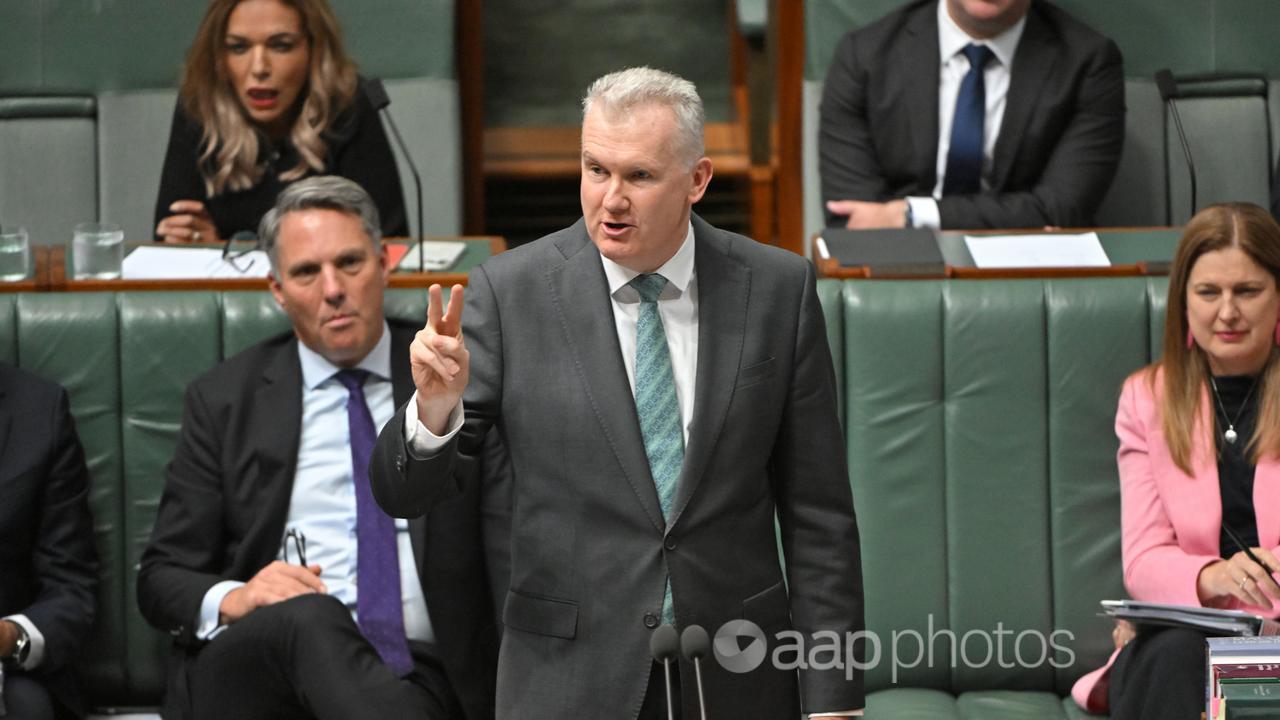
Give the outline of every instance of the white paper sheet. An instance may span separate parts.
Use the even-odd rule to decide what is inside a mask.
[[[156,245],[136,247],[124,260],[122,266],[122,279],[204,279],[227,278],[258,278],[268,276],[270,269],[269,259],[264,252],[256,250],[237,258],[234,264],[221,258],[221,250],[210,248],[194,248]]]
[[[466,243],[462,241],[428,241],[424,243],[413,245],[397,265],[400,270],[416,271],[419,266],[418,255],[418,247],[424,247],[423,269],[427,271],[439,271],[446,270],[454,265],[466,250]]]
[[[1109,267],[1110,263],[1096,232],[1078,234],[1048,234],[965,236],[965,242],[976,266],[980,268],[1102,267]]]

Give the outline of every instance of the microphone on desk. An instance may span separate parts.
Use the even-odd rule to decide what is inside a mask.
[[[685,659],[692,661],[694,665],[699,706],[701,720],[706,720],[707,716],[705,704],[705,698],[701,670],[701,660],[711,652],[711,644],[708,634],[705,629],[698,625],[689,625],[681,635],[680,642],[682,654]]]
[[[368,78],[364,84],[364,92],[374,109],[385,117],[391,129],[397,144],[412,173],[416,189],[419,273],[424,272],[424,249],[421,244],[425,238],[425,229],[423,223],[423,194],[420,176],[410,153],[400,134],[389,110],[390,99],[381,80],[377,78]]]
[[[664,671],[667,711],[668,720],[674,720],[674,708],[673,703],[670,664],[672,659],[676,657],[680,645],[678,633],[673,625],[662,624],[651,633],[650,642],[651,655],[655,661],[662,663]]]
[[[1155,81],[1162,101],[1171,111],[1175,126],[1182,148],[1190,179],[1191,209],[1191,215],[1195,214],[1197,210],[1197,180],[1188,139],[1181,121],[1177,106],[1174,100],[1178,95],[1177,86],[1171,71],[1166,68],[1155,72]]]

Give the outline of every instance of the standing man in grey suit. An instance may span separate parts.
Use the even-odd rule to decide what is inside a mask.
[[[1119,163],[1124,134],[1124,78],[1121,54],[1115,44],[1046,0],[914,0],[873,23],[846,35],[837,47],[824,85],[819,134],[820,171],[828,225],[853,227],[1016,228],[1091,226]]]
[[[211,369],[187,388],[179,443],[171,462],[150,543],[143,553],[137,584],[139,606],[147,621],[174,637],[163,717],[174,718],[418,718],[424,720],[489,720],[492,716],[493,625],[480,545],[478,491],[462,492],[423,517],[396,522],[375,506],[366,472],[377,430],[414,391],[407,355],[417,327],[383,317],[384,290],[390,273],[376,206],[362,187],[342,177],[320,176],[297,181],[282,192],[258,231],[272,266],[271,292],[292,323],[292,331],[255,345]]]
[[[690,212],[711,180],[712,163],[703,153],[703,108],[693,84],[666,73],[639,67],[597,79],[583,103],[581,199],[584,217],[571,227],[494,258],[472,272],[465,301],[458,286],[443,313],[439,288],[433,288],[428,321],[411,348],[416,395],[383,430],[371,469],[376,497],[394,515],[413,517],[475,484],[478,443],[492,425],[500,429],[510,455],[513,493],[510,588],[505,601],[497,696],[498,717],[667,717],[662,672],[649,658],[650,633],[664,623],[715,630],[730,620],[749,619],[769,635],[792,627],[807,639],[824,630],[849,641],[864,626],[859,543],[836,408],[834,375],[811,264],[803,258],[712,227]],[[738,675],[711,661],[702,663],[708,710],[718,717],[785,718],[861,714],[865,694],[861,668],[790,671],[764,664]],[[683,716],[698,717],[693,667],[682,662]],[[776,551],[775,515],[786,555],[785,576]]]

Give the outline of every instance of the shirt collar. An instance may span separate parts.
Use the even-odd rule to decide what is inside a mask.
[[[344,368],[337,366],[298,340],[297,344],[302,373],[303,385],[306,390],[314,390]],[[372,349],[355,367],[369,372],[385,380],[391,380],[391,355],[389,326],[384,319],[381,337]]]
[[[1012,26],[995,37],[981,40],[971,38],[953,20],[946,8],[946,0],[939,0],[937,8],[939,33],[938,33],[940,57],[944,65],[970,43],[987,46],[1004,68],[1011,68],[1014,55],[1022,34],[1025,28],[1027,18],[1025,14]]]
[[[668,282],[667,289],[673,288],[676,295],[683,294],[687,289],[694,275],[695,263],[695,248],[693,228],[690,222],[684,239],[680,247],[674,255],[654,272],[666,278]],[[623,302],[639,302],[639,294],[628,284],[640,273],[622,266],[607,258],[602,253],[601,258],[608,283],[610,295]],[[664,290],[664,297],[669,290]]]

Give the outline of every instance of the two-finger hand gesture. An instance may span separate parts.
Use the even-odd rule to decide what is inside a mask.
[[[435,435],[444,435],[449,417],[461,398],[469,379],[469,354],[465,346],[461,326],[461,320],[464,304],[464,288],[460,284],[452,287],[448,306],[444,309],[441,286],[434,284],[429,288],[429,302],[426,325],[416,335],[410,347],[411,369],[416,390],[419,420]]]

